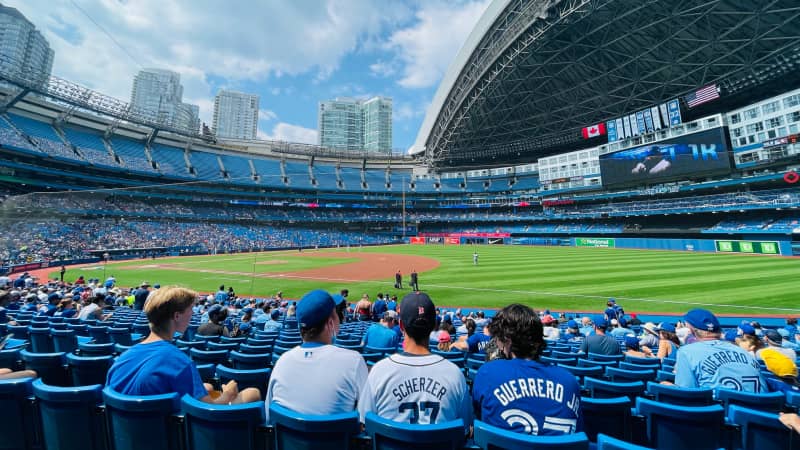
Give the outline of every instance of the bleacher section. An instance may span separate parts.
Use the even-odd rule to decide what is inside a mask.
[[[267,186],[285,187],[285,186],[281,178],[281,170],[279,160],[260,158],[253,158],[252,161],[259,179],[259,184]]]
[[[103,142],[102,136],[89,132],[80,131],[70,127],[63,127],[62,130],[67,138],[78,150],[90,164],[117,168],[121,167],[111,154],[110,155]]]
[[[184,157],[184,150],[182,149],[161,144],[153,143],[150,148],[152,158],[157,165],[160,172],[165,175],[184,177],[190,177]]]
[[[191,163],[196,172],[198,178],[206,180],[218,180],[222,178],[220,166],[216,154],[196,150],[192,150],[189,154]]]
[[[113,150],[119,155],[123,162],[123,165],[132,170],[150,173],[156,173],[146,156],[144,146],[140,143],[123,137],[113,136],[110,140]]]
[[[224,169],[227,173],[229,179],[242,183],[252,183],[252,173],[248,159],[239,156],[235,156],[223,153],[218,156],[220,156]]]
[[[43,122],[18,115],[8,113],[7,117],[12,124],[21,132],[33,139],[39,148],[47,154],[54,157],[59,157],[72,160],[78,160],[79,156],[67,145],[63,142],[51,125]]]
[[[285,173],[289,180],[289,186],[292,188],[308,190],[316,188],[312,185],[308,170],[308,164],[305,162],[300,162],[287,160],[285,164]]]

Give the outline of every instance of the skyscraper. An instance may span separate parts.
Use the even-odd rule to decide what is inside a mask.
[[[0,72],[15,77],[20,77],[31,81],[40,86],[46,83],[51,74],[54,57],[54,51],[50,48],[49,44],[42,35],[27,18],[14,8],[0,5]]]
[[[213,123],[212,127],[215,135],[220,138],[245,139],[256,139],[259,109],[259,95],[249,94],[227,90],[220,90],[215,98],[214,107]]]
[[[139,71],[134,79],[131,97],[131,105],[136,109],[155,118],[165,124],[191,132],[199,133],[199,106],[188,104],[182,102],[183,88],[180,82],[180,74],[167,70],[150,68]]]
[[[319,103],[318,119],[319,144],[326,147],[345,150],[390,153],[392,146],[392,99],[384,97],[375,97],[367,100],[360,100],[349,98],[339,98]]]

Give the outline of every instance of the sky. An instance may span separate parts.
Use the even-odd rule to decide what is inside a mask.
[[[44,35],[55,52],[52,74],[128,102],[134,76],[140,69],[154,67],[180,72],[185,102],[199,105],[201,120],[211,125],[214,95],[223,88],[261,95],[258,138],[317,144],[317,103],[337,97],[368,97],[379,95],[393,98],[393,147],[405,151],[413,144],[426,111],[447,68],[488,5],[490,0],[49,0],[3,0],[3,4],[19,9]]]

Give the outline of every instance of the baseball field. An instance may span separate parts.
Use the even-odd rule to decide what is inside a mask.
[[[112,262],[68,269],[66,279],[72,281],[81,274],[88,278],[116,277],[119,286],[132,287],[146,280],[152,284],[187,286],[202,292],[215,292],[220,285],[233,286],[239,296],[269,296],[281,290],[286,298],[298,298],[311,289],[322,288],[334,292],[347,287],[356,300],[364,292],[372,297],[379,292],[403,295],[408,291],[409,272],[418,271],[420,289],[428,292],[438,305],[490,308],[501,307],[512,302],[522,302],[539,309],[598,311],[608,297],[614,297],[630,312],[682,312],[701,305],[721,313],[786,315],[800,312],[798,299],[800,260],[782,257],[569,247],[399,245],[365,248],[289,251],[167,258]],[[403,275],[403,289],[393,288],[395,274],[399,269]],[[475,250],[479,255],[477,266],[472,262]],[[59,277],[56,268],[49,277]]]

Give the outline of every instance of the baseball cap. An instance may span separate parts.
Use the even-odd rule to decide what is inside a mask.
[[[208,314],[209,318],[215,317],[219,315],[221,312],[223,308],[223,306],[217,304],[213,306],[208,310]]]
[[[321,289],[317,289],[305,294],[297,304],[296,311],[298,322],[301,328],[310,328],[321,324],[330,316],[331,312],[335,309],[336,303],[329,293]]]
[[[271,317],[273,320],[277,320],[280,317],[281,313],[279,310],[276,309],[271,312]]]
[[[720,324],[716,316],[708,310],[699,308],[688,311],[684,318],[685,321],[696,329],[712,332],[720,332]]]
[[[656,329],[656,331],[663,331],[673,333],[677,332],[676,331],[676,329],[674,325],[670,323],[664,322],[663,322],[659,324],[659,325]]]
[[[576,321],[572,319],[570,319],[567,323],[567,328],[573,329],[577,329],[578,327],[578,325]]]
[[[764,336],[770,341],[777,345],[781,345],[783,338],[776,330],[771,329],[764,332]]]
[[[391,319],[396,321],[398,316],[396,311],[395,311],[390,310],[385,312],[383,317],[386,319]]]
[[[637,337],[631,335],[627,335],[624,339],[626,347],[634,349],[638,349],[639,347],[639,341]]]
[[[743,335],[750,335],[755,336],[755,328],[751,325],[748,323],[742,323],[739,327],[739,328],[742,332]]]
[[[737,334],[737,330],[729,330],[724,334],[723,338],[726,342],[727,341],[734,343],[736,342]]]
[[[556,320],[554,318],[551,314],[547,314],[543,316],[542,320],[541,320],[543,324],[547,325],[552,323]]]
[[[242,312],[243,315],[248,313],[252,314],[254,310],[252,307],[245,307],[247,308],[243,308],[241,312]]]
[[[405,328],[415,328],[432,329],[435,325],[437,316],[434,304],[428,295],[422,292],[415,292],[405,295],[401,302],[400,309],[400,319]]]
[[[440,343],[450,342],[451,338],[449,332],[445,331],[441,331],[439,335],[438,340]]]
[[[658,327],[652,322],[648,322],[643,325],[642,329],[646,332],[650,333],[651,334],[657,335],[658,329]]]
[[[796,364],[785,355],[773,349],[765,349],[760,352],[760,355],[769,371],[780,377],[797,377],[798,371]]]
[[[616,303],[616,301],[614,297],[610,297],[608,300],[608,303],[612,303],[612,304]]]
[[[140,287],[150,287],[150,286],[149,282],[145,281],[141,281],[143,282],[140,285]]]
[[[593,321],[595,322],[594,323],[595,327],[603,329],[608,327],[608,322],[605,317],[600,317]]]
[[[341,294],[333,294],[332,297],[336,305],[339,306],[343,301],[344,303],[345,299]]]

